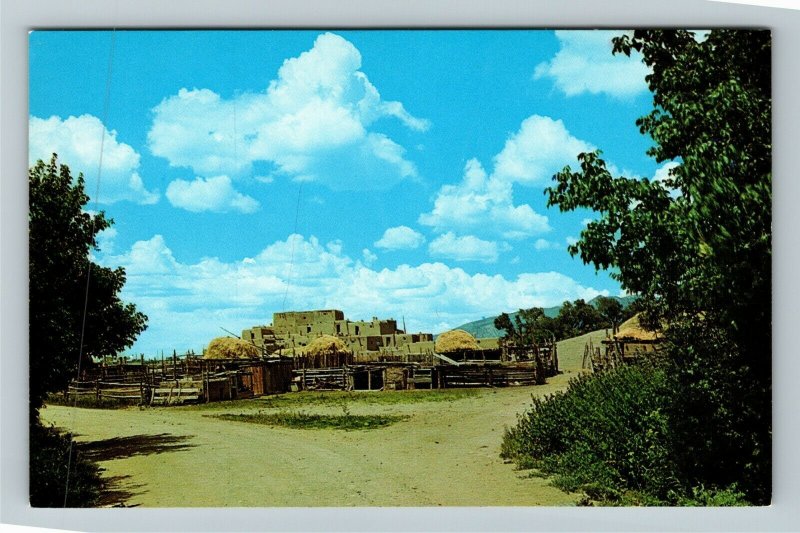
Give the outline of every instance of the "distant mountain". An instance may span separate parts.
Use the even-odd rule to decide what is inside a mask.
[[[494,327],[494,321],[496,317],[493,316],[461,325],[453,329],[461,329],[468,332],[477,338],[488,338],[501,337],[505,332]],[[624,309],[636,299],[636,296],[628,296],[620,297],[612,296],[611,298],[615,299],[621,303]],[[562,305],[552,307],[544,308],[544,314],[549,317],[554,318],[558,315]],[[590,304],[596,307],[599,296],[589,301]],[[508,313],[513,321],[518,313]]]

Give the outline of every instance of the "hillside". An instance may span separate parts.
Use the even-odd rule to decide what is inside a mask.
[[[492,316],[464,324],[453,329],[461,329],[468,332],[477,338],[491,338],[503,336],[504,332],[494,327],[494,321],[496,317]],[[634,296],[629,296],[621,297],[611,296],[621,303],[624,308],[631,304],[637,298]],[[559,306],[544,308],[544,314],[549,317],[553,318],[557,316],[561,308],[560,304]],[[597,306],[597,297],[589,301],[592,306]],[[516,317],[517,312],[508,313],[512,320]]]

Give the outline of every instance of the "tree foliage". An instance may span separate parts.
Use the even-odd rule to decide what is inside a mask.
[[[589,224],[569,252],[600,269],[614,268],[612,275],[629,291],[641,295],[650,323],[664,322],[679,375],[673,408],[672,428],[686,440],[687,450],[681,457],[688,477],[698,484],[725,486],[739,481],[752,502],[767,503],[770,491],[771,259],[771,137],[770,32],[749,30],[713,30],[702,42],[686,30],[639,30],[614,40],[615,53],[640,52],[652,72],[646,78],[653,96],[653,110],[636,122],[641,132],[655,141],[648,153],[658,162],[674,162],[666,181],[613,177],[599,151],[579,154],[580,170],[565,169],[554,177],[555,184],[547,190],[549,205],[557,205],[563,212],[586,207],[599,213],[601,218]]]
[[[84,180],[81,174],[74,180],[67,165],[58,165],[55,153],[48,164],[40,160],[29,171],[29,261],[30,397],[31,416],[35,418],[47,393],[64,389],[70,380],[76,377],[79,355],[83,356],[82,365],[90,364],[90,357],[114,354],[132,345],[137,335],[145,329],[147,318],[132,305],[122,302],[118,295],[125,282],[125,271],[121,268],[111,269],[92,262],[90,256],[91,250],[97,250],[97,234],[114,223],[102,213],[92,214],[84,210],[89,199],[84,190]]]
[[[589,303],[581,299],[563,302],[556,317],[548,317],[542,308],[521,309],[512,316],[504,312],[494,320],[495,328],[505,331],[504,338],[518,345],[540,344],[570,338],[601,329],[612,329],[634,314],[637,307],[632,306],[624,307],[617,299],[601,296]]]

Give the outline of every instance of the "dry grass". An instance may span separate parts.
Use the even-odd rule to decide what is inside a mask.
[[[205,359],[242,359],[259,357],[261,354],[260,350],[252,344],[242,340],[230,337],[219,337],[212,340],[205,351],[203,357]]]
[[[480,349],[477,341],[471,334],[463,330],[456,329],[443,333],[437,338],[434,349],[439,353],[449,353],[470,350],[476,350]]]
[[[346,346],[342,340],[337,337],[329,335],[321,335],[310,342],[302,351],[303,355],[315,356],[340,354],[351,355],[352,351]]]
[[[615,337],[619,339],[652,340],[657,339],[661,337],[660,332],[654,331],[646,331],[641,325],[639,321],[639,313],[621,324]]]

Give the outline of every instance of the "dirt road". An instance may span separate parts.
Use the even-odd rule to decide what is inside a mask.
[[[409,415],[408,419],[385,428],[360,431],[290,429],[222,420],[206,415],[254,411],[259,405],[200,409],[171,408],[100,410],[50,406],[42,411],[43,420],[74,432],[105,470],[103,475],[114,483],[116,501],[149,507],[238,506],[521,506],[574,504],[576,498],[548,485],[546,480],[529,477],[498,457],[503,428],[515,424],[517,414],[529,408],[531,395],[542,395],[562,389],[575,371],[575,353],[561,353],[561,366],[571,371],[550,379],[546,386],[484,390],[470,397],[450,401],[375,405],[354,403],[349,409],[352,414],[384,413]],[[330,412],[334,407],[322,406],[306,412]]]

